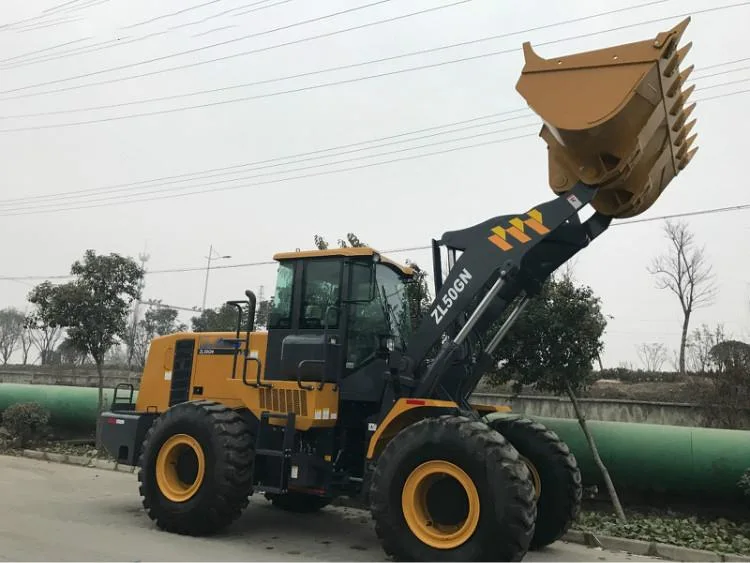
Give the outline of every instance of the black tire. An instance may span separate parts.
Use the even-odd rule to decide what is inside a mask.
[[[219,403],[208,401],[180,403],[167,411],[155,421],[145,438],[139,463],[140,469],[138,476],[143,505],[151,519],[163,530],[184,535],[200,536],[212,534],[224,528],[237,518],[248,504],[248,498],[252,491],[252,464],[254,456],[253,438],[246,423],[237,412]],[[198,444],[204,459],[202,481],[187,499],[179,499],[172,493],[161,489],[159,483],[166,483],[165,469],[157,480],[157,467],[159,454],[168,440],[185,440],[184,436]],[[183,472],[190,471],[190,458],[200,456],[188,451],[185,455],[176,454],[174,476],[180,472],[179,465],[185,462]],[[182,476],[178,476],[182,487]]]
[[[265,494],[274,507],[290,512],[299,513],[313,513],[318,511],[329,505],[332,501],[332,498],[318,496],[294,491],[290,491],[284,494]]]
[[[527,459],[537,473],[541,491],[538,491],[536,527],[530,548],[534,550],[547,546],[563,537],[580,512],[582,493],[581,474],[574,456],[566,445],[555,433],[539,423],[521,416],[501,416],[495,417],[491,415],[485,419],[489,426],[501,434],[514,446],[521,456]]]
[[[483,423],[459,416],[444,415],[437,418],[424,419],[405,428],[391,440],[378,460],[373,474],[370,492],[370,506],[378,537],[386,554],[398,560],[439,561],[520,561],[526,553],[533,534],[536,511],[533,488],[528,470],[513,447],[499,434]],[[430,461],[453,464],[466,474],[475,488],[479,511],[477,523],[460,545],[436,547],[425,542],[410,528],[402,506],[402,492],[406,487],[408,477],[417,468]],[[454,517],[459,513],[457,504],[451,504],[444,488],[433,514],[428,514],[429,528],[440,526],[438,511],[446,511],[446,517]]]

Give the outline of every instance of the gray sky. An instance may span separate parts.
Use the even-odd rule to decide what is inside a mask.
[[[394,0],[376,3],[372,1],[236,0],[147,1],[88,0],[4,1],[0,22],[0,113],[2,277],[64,275],[87,248],[136,256],[146,248],[150,270],[203,266],[210,245],[233,258],[215,263],[225,265],[270,260],[274,252],[312,247],[315,232],[333,242],[351,231],[380,250],[429,245],[430,239],[499,214],[519,213],[554,196],[547,184],[546,148],[535,116],[495,123],[530,112],[499,116],[331,152],[287,159],[299,154],[431,128],[526,107],[515,87],[523,62],[520,44],[528,39],[546,57],[650,38],[694,12],[685,40],[695,42],[687,63],[695,63],[696,100],[749,89],[747,81],[703,90],[707,86],[750,79],[749,61],[713,67],[750,56],[749,4],[695,15],[697,10],[739,3],[669,0],[576,23],[554,24],[620,8],[647,4],[646,0],[600,2],[471,0]],[[636,347],[643,342],[662,342],[674,351],[679,339],[680,311],[676,297],[658,289],[645,268],[656,253],[666,248],[659,221],[613,227],[578,257],[576,279],[593,287],[609,316],[604,363],[611,368],[626,360],[637,364]],[[747,92],[700,102],[696,110],[699,153],[643,218],[749,203],[744,174]],[[735,337],[750,338],[749,210],[686,218],[714,267],[720,292],[714,306],[696,312],[692,325],[722,323]],[[275,266],[212,269],[207,305],[242,297],[245,289],[272,291]],[[184,307],[201,305],[205,272],[148,274],[144,296]],[[256,85],[144,103],[134,102],[275,79],[504,34],[509,36],[358,67]],[[25,295],[38,280],[0,281],[0,306],[26,307]],[[505,53],[419,70],[271,96],[258,96],[497,52]],[[441,6],[430,12],[281,47],[273,46]],[[548,45],[538,44],[660,18],[670,19]],[[408,157],[517,136],[522,138],[420,158]],[[391,255],[430,266],[428,250]],[[393,160],[401,161],[337,173],[324,172]],[[258,52],[204,64],[196,63],[254,50]],[[168,185],[155,179],[185,174]],[[226,167],[284,158],[227,171]],[[344,10],[350,12],[299,25]],[[52,194],[87,191],[50,199]],[[213,104],[181,112],[172,109]],[[105,110],[92,107],[127,104]]]

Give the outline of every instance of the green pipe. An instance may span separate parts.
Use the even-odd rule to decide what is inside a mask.
[[[0,412],[4,411],[8,406],[18,403],[37,402],[50,411],[50,424],[73,429],[95,429],[98,412],[98,388],[73,386],[0,383]],[[105,408],[109,408],[113,399],[114,389],[103,389],[103,397]],[[129,390],[121,389],[118,393],[118,400],[126,399],[129,395]],[[137,391],[135,391],[133,401],[137,396]]]
[[[750,467],[750,431],[697,428],[635,423],[606,422],[589,420],[588,424],[603,460],[616,486],[637,491],[649,491],[697,495],[709,494],[715,497],[736,498],[739,492],[736,484],[743,472]],[[0,412],[13,403],[36,401],[51,411],[51,424],[74,428],[96,428],[98,393],[97,388],[26,384],[0,384]],[[531,416],[555,432],[567,443],[577,459],[585,485],[603,485],[601,475],[595,464],[584,435],[576,420]],[[104,389],[105,406],[109,408],[113,395],[113,389]]]
[[[740,492],[736,484],[744,471],[750,467],[750,432],[746,431],[633,423],[624,423],[586,420],[599,452],[616,487],[644,492],[676,493],[695,495],[707,494],[716,497],[737,499]],[[602,485],[603,481],[582,430],[577,420],[531,416],[555,432],[570,448],[577,458],[585,485]]]

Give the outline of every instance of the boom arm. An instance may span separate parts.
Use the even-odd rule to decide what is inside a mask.
[[[596,187],[578,183],[571,190],[521,215],[498,216],[463,230],[446,232],[440,241],[434,241],[436,297],[420,327],[412,337],[406,355],[409,375],[415,379],[411,395],[419,397],[449,399],[463,405],[491,361],[492,354],[521,312],[527,301],[551,274],[609,226],[611,218],[597,212],[584,222],[579,221],[578,212],[592,201],[597,192]],[[521,299],[516,309],[478,356],[470,361],[461,357],[461,352],[470,334],[480,334],[495,322],[519,295]],[[441,283],[442,276],[439,249],[442,244],[447,247],[450,267],[445,281]],[[426,362],[430,351],[443,340],[442,346],[432,362]],[[455,260],[456,251],[463,253]]]

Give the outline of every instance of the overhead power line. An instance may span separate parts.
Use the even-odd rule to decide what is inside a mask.
[[[247,96],[193,105],[114,116],[77,121],[0,129],[0,133],[9,133],[34,130],[51,129],[95,124],[135,118],[169,114],[188,110],[209,108],[228,104],[309,91],[327,87],[353,83],[372,79],[398,75],[419,70],[423,70],[515,52],[513,48],[434,63],[410,67],[347,79],[338,80],[268,93]],[[537,46],[552,44],[571,40],[639,26],[658,21],[682,17],[691,14],[682,14],[677,16],[671,16],[594,32],[538,43]],[[369,61],[321,71],[313,71],[314,74],[380,62],[414,54],[414,53],[390,57],[376,61]],[[732,7],[750,5],[750,0],[742,3],[726,6],[710,8],[702,11],[715,11]],[[279,80],[272,79],[253,84],[265,83]],[[439,50],[446,47],[439,47],[421,52]],[[294,77],[305,76],[312,73],[303,73]]]
[[[531,110],[524,107],[480,116],[469,119],[401,133],[394,135],[350,143],[317,150],[257,161],[253,161],[230,166],[199,170],[194,172],[159,177],[140,181],[116,184],[108,186],[50,194],[0,200],[0,208],[4,205],[26,202],[83,197],[88,194],[123,191],[130,187],[142,186],[156,182],[162,182],[167,184],[232,174],[242,168],[280,162],[286,160],[318,155],[336,150],[369,144],[392,139],[403,138],[411,135],[469,123],[516,113],[523,112],[527,115],[518,115],[512,119],[536,116]],[[694,75],[707,70],[750,60],[750,56],[704,66],[694,71]],[[721,74],[744,70],[750,67],[743,67],[697,77],[693,80],[709,78]]]
[[[508,115],[513,112],[499,112],[499,113],[442,125],[420,129],[404,133],[373,139],[293,155],[262,160],[197,173],[163,177],[159,179],[115,185],[103,188],[98,188],[16,199],[0,200],[0,212],[4,211],[3,207],[11,206],[15,208],[32,204],[35,208],[46,205],[50,200],[81,200],[102,194],[118,192],[132,192],[138,190],[151,190],[152,188],[192,181],[202,180],[251,171],[267,169],[338,156],[395,145],[491,125],[495,125],[519,119],[537,118],[534,114],[509,117],[476,123],[488,117]],[[425,132],[430,132],[415,137],[411,135]],[[223,181],[235,181],[242,178],[235,178]],[[536,126],[530,123],[520,127]],[[459,124],[458,128],[444,130]],[[285,173],[289,170],[282,170],[276,173]],[[339,152],[325,155],[335,150]],[[514,127],[506,130],[518,129]]]
[[[72,76],[43,82],[7,90],[0,91],[1,95],[49,85],[85,78],[119,70],[123,70],[146,64],[157,62],[180,56],[197,52],[207,49],[262,36],[300,26],[318,22],[345,14],[351,13],[393,1],[394,0],[377,0],[370,3],[311,18],[253,33],[204,46],[173,53],[135,62]],[[461,0],[467,2],[472,0]]]
[[[123,199],[127,197],[114,201],[101,201],[96,203],[86,202],[81,206],[77,202],[73,202],[67,206],[44,208],[40,206],[27,210],[19,210],[7,209],[0,212],[0,217],[10,217],[89,209],[117,205],[147,202],[233,190],[244,189],[315,177],[342,173],[433,156],[445,154],[533,137],[538,134],[529,133],[515,136],[476,143],[418,154],[384,160],[377,162],[315,172],[304,173],[285,177],[228,186],[218,186],[214,184],[190,191],[184,191],[162,195],[154,195],[150,193],[137,194],[131,199]],[[316,165],[283,172],[288,174],[294,171],[300,172],[327,165]],[[330,165],[343,164],[362,159],[356,157],[327,164]],[[410,149],[401,149],[380,154],[375,156],[384,156],[403,152]],[[442,141],[438,143],[427,144],[417,148],[422,148],[446,143]],[[465,137],[461,141],[485,135],[486,134]],[[192,186],[187,189],[196,187]]]
[[[341,66],[318,70],[282,77],[229,86],[150,98],[95,106],[19,114],[0,115],[0,120],[25,119],[77,113],[85,113],[98,111],[173,100],[202,95],[211,94],[237,89],[263,85],[352,68],[366,64],[373,64],[393,59],[389,58]],[[726,70],[711,74],[691,77],[692,81],[698,81],[717,76],[750,69],[749,66]],[[281,92],[273,92],[259,95],[255,98],[271,97],[296,91],[297,90],[286,90]],[[728,63],[719,63],[702,68],[705,70],[717,66],[722,66]],[[191,106],[186,108],[179,108],[178,111],[202,107],[203,106]],[[714,88],[723,85],[719,84],[698,89]],[[357,82],[361,77],[352,80]],[[316,84],[313,88],[321,87]],[[339,84],[337,82],[325,84]],[[166,113],[168,109],[162,111]]]
[[[371,27],[433,12],[469,2],[470,0],[456,0],[455,2],[369,22],[312,36],[263,47],[256,48],[239,55],[233,55],[185,64],[170,68],[147,72],[126,77],[121,77],[40,92],[34,92],[5,97],[6,100],[19,99],[62,92],[128,80],[162,74],[171,71],[217,62],[238,56],[242,56],[264,52],[336,35],[352,31]],[[149,36],[166,34],[170,32],[169,29],[153,33]],[[148,38],[148,36],[131,39],[130,43]],[[19,64],[5,68],[15,68],[19,66],[25,66],[25,64]],[[54,59],[49,58],[33,62],[43,62]],[[267,8],[272,6],[264,6],[256,9]],[[99,50],[95,49],[89,52]]]
[[[172,17],[211,5],[222,1],[224,0],[210,0],[194,5],[169,13],[157,16],[132,24],[122,27],[125,29],[130,29],[151,23],[155,21]]]
[[[83,203],[114,202],[118,203],[130,201],[126,198],[166,193],[178,196],[179,191],[198,188],[208,188],[229,182],[245,181],[275,175],[306,171],[343,164],[365,159],[377,158],[452,143],[471,140],[532,127],[538,129],[537,123],[530,123],[452,138],[378,153],[347,158],[330,162],[311,164],[279,171],[262,172],[258,174],[200,184],[174,187],[145,188],[146,192],[106,196],[101,198],[76,201],[72,204]],[[54,202],[46,204],[25,204],[19,207],[0,210],[0,216],[15,215],[17,211],[29,211],[35,213],[58,209],[59,204]],[[362,151],[362,149],[352,149],[335,156]],[[401,142],[396,141],[371,148],[379,148]],[[318,157],[314,157],[295,161],[299,163],[315,159]],[[220,191],[226,188],[207,189],[207,192]],[[473,127],[469,126],[450,132],[459,132]],[[431,134],[421,138],[431,137],[438,134]],[[283,163],[284,167],[295,162]],[[533,135],[533,133],[527,133],[524,137]],[[225,189],[234,189],[233,185]]]
[[[106,206],[152,201],[182,197],[199,194],[241,189],[273,184],[295,180],[341,173],[394,163],[443,154],[485,146],[507,142],[522,138],[532,137],[537,134],[532,133],[478,143],[415,155],[391,159],[375,163],[371,163],[332,170],[304,174],[282,178],[232,186],[215,187],[210,189],[203,189],[196,191],[187,192],[135,199],[122,200],[117,202],[99,203],[92,205],[77,205],[72,207],[24,211],[22,212],[0,213],[0,217],[5,217],[27,215],[96,208]],[[357,159],[348,159],[352,161]],[[340,164],[347,161],[341,161]]]
[[[181,24],[162,30],[135,37],[117,37],[88,45],[81,46],[73,49],[42,54],[41,53],[66,46],[71,43],[81,42],[93,38],[89,37],[64,44],[25,53],[0,60],[0,68],[7,69],[19,68],[35,64],[53,61],[97,52],[107,49],[121,47],[171,33],[176,29],[190,25],[194,25],[233,11],[256,5],[262,2],[254,2],[206,17],[201,20]],[[256,7],[252,11],[257,11],[273,7],[294,0],[286,0],[271,5]]]
[[[485,143],[477,143],[444,150],[419,154],[357,166],[236,185],[216,187],[220,184],[249,180],[271,175],[287,174],[343,164],[363,159],[380,157],[434,146],[477,138],[521,128],[534,126],[534,123],[503,129],[375,154],[356,157],[335,161],[243,177],[216,181],[194,185],[186,185],[163,189],[158,184],[137,188],[151,181],[145,181],[105,188],[82,190],[65,194],[53,194],[45,199],[51,200],[56,197],[73,201],[51,201],[44,202],[45,196],[36,196],[37,203],[32,202],[30,198],[0,201],[0,217],[6,217],[78,210],[131,203],[145,202],[221,191],[242,189],[330,174],[334,174],[457,151],[486,146],[490,144],[502,143],[535,136],[535,132],[496,140]],[[278,163],[283,157],[259,162],[276,162],[276,164],[260,164],[258,169],[272,168],[294,164],[294,161]],[[111,196],[98,199],[86,199],[90,197],[117,191],[134,191],[138,193],[125,193],[120,196]],[[468,129],[475,126],[467,126],[455,130],[422,136],[426,138]],[[694,100],[701,102],[737,94],[739,92],[730,92],[723,95]],[[369,149],[396,144],[403,141],[391,141],[378,146],[366,147]],[[180,192],[164,196],[150,197],[161,192]],[[320,158],[315,156],[300,159],[295,162],[303,162]],[[497,123],[528,116],[522,115],[497,121]],[[186,181],[205,179],[210,176],[190,178]],[[305,154],[311,155],[331,149],[324,149]],[[219,172],[213,177],[225,175],[231,172]],[[166,181],[162,186],[181,182]],[[360,152],[359,148],[341,154]],[[245,164],[224,169],[247,167]],[[409,142],[420,139],[416,137],[402,142]],[[368,141],[347,145],[352,146],[364,144]],[[179,178],[185,174],[165,178]],[[485,126],[492,123],[488,122],[477,126]]]
[[[223,61],[315,40],[390,22],[413,16],[462,4],[469,0],[456,2],[423,10],[409,14],[391,17],[303,38],[208,59],[123,77],[119,77],[105,80],[39,92],[32,92],[8,97],[4,99],[16,99],[74,90],[151,76]],[[465,46],[570,24],[662,3],[670,0],[652,0],[645,3],[618,9],[529,28],[433,48],[414,51],[396,56],[360,63],[354,66],[359,66],[397,59],[405,57],[430,53],[452,48]],[[47,85],[51,83],[41,83],[23,87],[19,90],[25,90]],[[95,72],[99,74],[121,69],[120,66]],[[82,76],[75,76],[55,81],[55,83],[73,80]],[[195,49],[165,56],[170,57],[193,52]],[[0,91],[0,95],[16,92],[20,89]],[[149,60],[130,64],[136,66],[153,61]],[[201,47],[196,49],[204,50],[220,44]],[[228,41],[238,41],[244,38],[235,38]],[[507,51],[514,52],[515,48]]]
[[[642,219],[617,222],[613,222],[611,226],[624,226],[637,223],[667,220],[676,218],[744,210],[750,209],[750,203],[739,205],[685,212]],[[58,274],[46,276],[33,275],[21,276],[0,276],[0,281],[25,281],[40,280],[69,279],[75,276]],[[221,264],[212,266],[212,270],[217,269],[233,269],[274,265],[278,262],[271,260],[263,260],[233,264]],[[200,272],[205,272],[205,266],[175,268],[152,270],[147,270],[145,275],[158,274]],[[431,250],[432,246],[426,245],[418,245],[420,246],[401,247],[382,251],[383,254],[389,255],[426,250]]]

